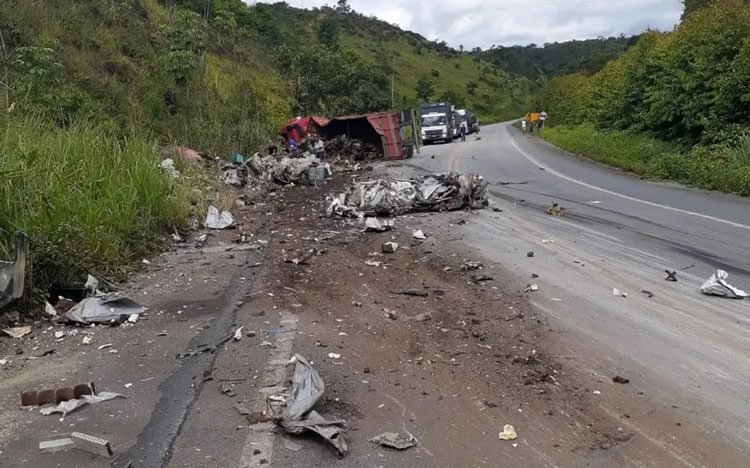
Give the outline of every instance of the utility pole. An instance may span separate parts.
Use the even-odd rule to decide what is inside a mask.
[[[392,64],[392,109],[395,109],[395,65],[396,57],[394,53]]]

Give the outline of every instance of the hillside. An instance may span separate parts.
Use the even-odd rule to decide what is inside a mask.
[[[499,47],[483,51],[475,50],[473,55],[491,63],[507,72],[534,80],[543,77],[553,77],[578,72],[589,74],[595,73],[605,66],[607,62],[617,58],[626,50],[637,42],[639,36],[627,37],[615,37],[550,43],[539,46],[533,44],[525,46]]]

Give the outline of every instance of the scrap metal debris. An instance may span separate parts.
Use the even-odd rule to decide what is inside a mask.
[[[613,288],[613,293],[612,291],[613,296],[627,298],[628,296],[628,294],[620,291],[618,288]]]
[[[123,395],[110,392],[103,392],[93,395],[84,395],[79,399],[74,399],[62,402],[55,406],[49,407],[44,407],[39,410],[42,415],[50,415],[56,413],[62,413],[63,417],[79,408],[88,404],[95,404],[117,398],[127,398]]]
[[[539,289],[537,284],[530,284],[525,287],[524,292],[533,292],[538,290]]]
[[[13,338],[18,339],[22,338],[30,333],[31,333],[32,327],[30,326],[25,326],[21,327],[13,327],[0,330],[7,335]]]
[[[104,439],[79,432],[74,432],[70,435],[74,448],[108,458],[112,457],[114,455],[110,442]]]
[[[618,376],[613,377],[612,380],[614,383],[623,384],[627,384],[630,382],[629,379],[622,377],[618,375]]]
[[[494,281],[494,277],[490,275],[484,274],[475,274],[471,277],[474,282],[479,283],[490,281]]]
[[[564,216],[565,212],[566,211],[564,207],[560,207],[557,202],[553,202],[547,209],[546,212],[547,214],[555,216]]]
[[[365,218],[365,232],[384,232],[393,229],[394,225],[394,221],[392,219],[380,218]]]
[[[744,299],[750,297],[746,292],[731,285],[727,282],[728,274],[725,270],[717,270],[701,287],[701,293],[708,295],[714,295],[737,299]]]
[[[381,249],[383,253],[394,253],[398,250],[399,244],[395,242],[387,242],[382,244]]]
[[[499,433],[499,438],[502,440],[514,440],[517,438],[517,434],[513,426],[509,424],[506,424],[503,429],[503,432]]]
[[[211,205],[208,209],[207,215],[204,224],[207,228],[220,230],[232,228],[235,224],[233,215],[228,211],[220,212],[215,206]]]
[[[487,183],[479,174],[469,174],[442,173],[416,177],[407,180],[397,179],[381,179],[356,183],[352,185],[343,193],[332,199],[327,210],[329,216],[334,214],[353,217],[396,215],[418,211],[448,211],[466,208],[479,209],[488,206],[488,190]]]
[[[404,450],[416,446],[416,440],[411,434],[407,437],[401,436],[400,434],[391,432],[385,432],[369,440],[381,446],[392,448],[399,450]]]
[[[409,290],[391,291],[392,294],[399,295],[404,295],[418,297],[428,297],[429,293],[425,291],[415,290],[410,290],[412,289]]]
[[[475,261],[465,261],[461,266],[461,271],[471,271],[480,269],[484,266],[481,262]]]
[[[20,231],[15,233],[15,254],[13,262],[0,261],[0,310],[13,301],[22,297],[24,288],[26,260],[29,244],[28,238],[25,233]]]
[[[414,239],[422,240],[427,239],[427,237],[422,230],[414,230],[412,235]]]
[[[323,381],[317,372],[303,356],[296,354],[294,358],[295,368],[292,393],[286,402],[287,406],[282,413],[279,423],[289,434],[300,434],[306,431],[311,431],[318,434],[335,447],[340,455],[345,455],[348,449],[347,445],[342,433],[343,420],[327,420],[313,409],[315,405],[323,396],[325,389]]]
[[[99,323],[122,323],[128,320],[131,316],[140,314],[144,312],[144,308],[134,301],[126,297],[117,297],[108,299],[101,297],[90,297],[84,299],[66,312],[63,318],[68,321],[84,324]]]
[[[675,271],[665,270],[666,275],[667,273],[666,281],[677,282],[677,272]]]

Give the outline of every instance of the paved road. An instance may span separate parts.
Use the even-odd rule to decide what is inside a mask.
[[[688,466],[692,467],[745,466],[750,452],[750,318],[750,303],[700,295],[699,286],[717,267],[729,271],[731,283],[750,291],[750,200],[666,184],[647,182],[565,153],[535,138],[527,138],[507,123],[484,127],[479,141],[471,135],[466,143],[428,146],[411,163],[432,171],[452,170],[482,173],[489,182],[498,207],[504,210],[501,219],[485,214],[464,227],[464,243],[499,263],[515,269],[522,276],[540,275],[534,303],[560,327],[565,358],[601,384],[601,406],[613,416],[613,422],[636,434],[631,441],[602,455],[601,466]],[[554,200],[567,209],[565,217],[551,217],[543,211]],[[616,374],[629,377],[632,383],[617,388],[608,379]],[[677,269],[679,282],[665,282],[664,269]],[[627,298],[612,296],[615,287],[629,294]],[[533,259],[526,256],[528,251],[535,251]]]

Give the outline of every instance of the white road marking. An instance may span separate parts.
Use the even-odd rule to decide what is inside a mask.
[[[750,226],[715,217],[703,214],[656,203],[623,194],[587,183],[561,173],[556,170],[544,165],[525,151],[518,145],[513,137],[509,135],[510,141],[516,150],[527,159],[539,168],[543,168],[547,173],[570,182],[617,197],[642,204],[696,217],[746,230],[750,230]]]

